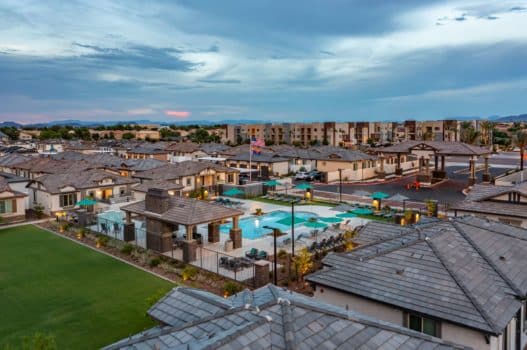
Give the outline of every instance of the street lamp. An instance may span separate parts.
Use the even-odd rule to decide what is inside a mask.
[[[344,170],[339,168],[338,170],[339,174],[339,202],[342,202],[342,170]]]
[[[267,226],[263,226],[263,228],[270,229],[273,231],[273,236],[274,256],[274,260],[273,264],[274,264],[273,270],[273,274],[274,284],[277,285],[277,237],[280,232],[280,230],[266,225]]]

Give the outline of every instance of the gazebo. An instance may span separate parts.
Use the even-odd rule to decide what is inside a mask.
[[[212,243],[220,241],[219,222],[225,219],[232,219],[232,227],[230,231],[230,238],[233,243],[233,248],[242,248],[242,233],[239,227],[239,217],[244,214],[243,211],[195,199],[175,196],[170,196],[166,190],[151,188],[147,193],[145,200],[128,205],[121,208],[126,213],[125,236],[126,241],[134,240],[135,229],[132,219],[132,214],[138,214],[146,219],[146,248],[161,252],[166,252],[173,249],[172,233],[178,230],[180,224],[186,227],[186,239],[183,243],[183,259],[186,263],[196,260],[197,241],[192,238],[198,224],[208,224],[208,240]]]
[[[475,162],[478,157],[483,156],[485,160],[483,179],[484,183],[490,181],[490,177],[488,161],[488,157],[491,152],[488,148],[481,147],[459,142],[431,141],[406,141],[388,147],[380,148],[377,152],[380,158],[382,172],[383,166],[384,154],[397,154],[397,161],[395,171],[396,175],[403,175],[403,170],[401,167],[401,155],[406,154],[411,154],[417,156],[419,160],[419,172],[417,178],[419,182],[432,184],[439,181],[446,179],[445,162],[445,156],[469,157],[469,184],[474,184],[476,181],[476,171]],[[430,160],[434,159],[434,169],[430,171]]]

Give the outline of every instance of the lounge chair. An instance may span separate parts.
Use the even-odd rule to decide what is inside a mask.
[[[249,251],[245,252],[245,256],[248,258],[252,259],[256,259],[258,254],[258,249],[254,248],[251,248]]]
[[[260,250],[257,255],[256,260],[266,260],[268,257],[268,255],[266,251],[262,250]]]
[[[245,268],[250,267],[253,265],[253,261],[250,259],[245,257],[241,257],[237,259],[240,263],[241,267]]]

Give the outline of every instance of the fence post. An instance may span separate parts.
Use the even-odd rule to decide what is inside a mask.
[[[217,273],[219,276],[219,253],[220,252],[216,251],[216,258],[217,262],[216,265]]]
[[[200,257],[200,267],[203,268],[203,249],[200,245],[199,247]]]

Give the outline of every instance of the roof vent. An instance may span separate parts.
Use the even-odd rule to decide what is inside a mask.
[[[397,269],[396,272],[397,275],[403,275],[404,273],[404,268],[402,269]]]
[[[404,238],[401,242],[401,244],[403,247],[406,243],[406,241]]]
[[[506,260],[505,256],[501,256],[498,258],[502,261],[505,261]]]
[[[268,322],[272,322],[272,317],[270,315],[266,315],[265,317]]]

